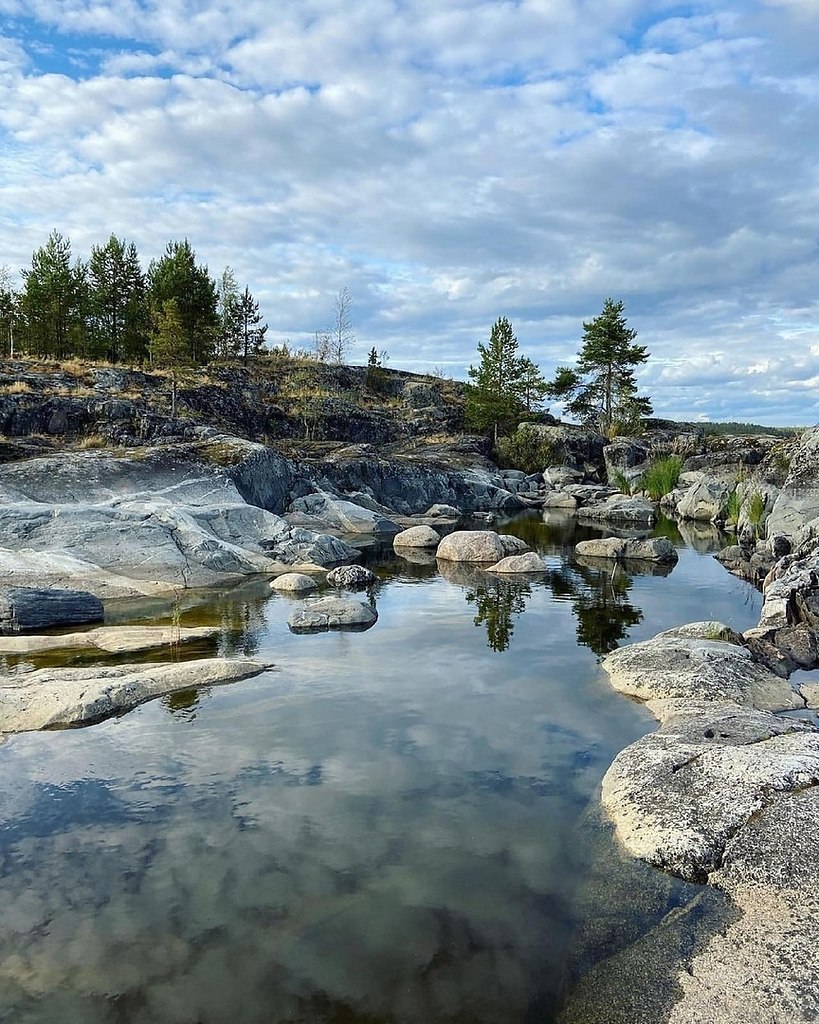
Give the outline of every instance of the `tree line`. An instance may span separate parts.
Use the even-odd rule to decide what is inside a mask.
[[[26,355],[60,360],[73,357],[162,366],[202,365],[216,358],[248,360],[263,350],[267,325],[263,323],[258,304],[247,286],[240,290],[233,270],[228,266],[216,281],[198,260],[189,240],[169,241],[162,256],[143,270],[135,244],[111,235],[106,243],[92,247],[88,261],[72,257],[70,240],[55,230],[49,236],[46,244],[34,251],[30,267],[22,270],[23,287],[14,290],[7,268],[0,268],[0,348],[7,356]]]

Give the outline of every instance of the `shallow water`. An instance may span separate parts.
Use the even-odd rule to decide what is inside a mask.
[[[539,548],[551,570],[543,580],[504,582],[461,566],[440,575],[436,567],[370,551],[380,579],[373,593],[380,619],[367,633],[292,635],[285,624],[293,600],[255,582],[189,607],[119,608],[119,616],[221,623],[220,650],[269,657],[278,668],[246,683],[174,695],[90,728],[13,736],[0,749],[0,1020],[25,1024],[227,1024],[423,1022],[549,1022],[570,975],[647,926],[684,892],[669,883],[642,899],[623,901],[623,885],[641,887],[650,874],[622,860],[609,833],[594,824],[598,783],[616,752],[655,725],[645,711],[608,688],[598,657],[619,644],[689,620],[717,617],[742,630],[758,618],[758,594],[689,546],[669,576],[634,575],[578,565],[570,555],[576,540],[595,534],[565,522],[547,526],[532,517],[507,526]],[[601,863],[619,882],[600,894]]]

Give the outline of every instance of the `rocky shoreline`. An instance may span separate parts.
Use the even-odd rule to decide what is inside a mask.
[[[492,573],[522,575],[546,571],[540,559],[520,542],[488,530],[457,531],[461,516],[482,517],[490,523],[525,508],[567,514],[604,528],[610,537],[578,546],[578,558],[609,563],[650,562],[667,572],[677,554],[665,538],[646,539],[658,516],[658,504],[608,485],[605,479],[635,480],[652,455],[651,444],[636,440],[608,445],[558,425],[543,426],[565,461],[535,473],[498,469],[480,458],[462,466],[426,451],[375,449],[366,441],[291,455],[265,444],[189,423],[184,438],[165,437],[131,448],[45,452],[0,463],[0,634],[0,655],[78,647],[125,654],[152,647],[169,654],[180,645],[207,644],[208,635],[184,630],[97,628],[54,639],[33,629],[99,620],[104,603],[266,577],[294,592],[359,559],[361,547],[376,538],[451,564],[475,562]],[[769,1023],[815,1019],[819,1005],[802,967],[819,929],[819,895],[817,891],[819,734],[805,709],[819,708],[819,683],[788,678],[819,663],[819,429],[789,446],[787,468],[778,439],[738,442],[708,459],[694,453],[684,462],[679,487],[662,498],[662,506],[693,532],[724,521],[729,481],[742,474],[742,498],[735,524],[738,542],[719,556],[729,569],[763,584],[764,602],[759,627],[739,636],[718,622],[692,623],[609,654],[602,665],[614,688],[646,704],[661,726],[617,755],[602,784],[602,803],[628,853],[683,879],[708,883],[727,895],[739,914],[676,968],[674,1006],[660,1011],[650,992],[635,983],[630,999],[600,987],[599,1007],[570,1001],[562,1020],[635,1024],[753,1021]],[[204,658],[147,665],[44,669],[7,675],[0,686],[0,733],[92,722],[172,690],[245,678],[272,667],[249,659]],[[369,628],[377,616],[368,603],[350,595],[354,573],[345,577],[337,596],[308,596],[291,615],[291,629]],[[82,606],[89,618],[44,621],[35,595],[49,595],[56,609],[55,590],[81,593],[70,614]],[[749,516],[750,495],[763,503],[762,515]],[[429,399],[416,386],[413,400]],[[429,425],[442,420],[426,410]]]

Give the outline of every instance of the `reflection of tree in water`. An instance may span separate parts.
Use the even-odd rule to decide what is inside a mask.
[[[508,649],[514,630],[513,618],[522,613],[526,607],[526,598],[532,594],[529,584],[500,580],[493,580],[484,584],[477,585],[474,590],[469,590],[466,595],[467,603],[475,603],[477,613],[473,621],[476,626],[486,626],[487,644],[492,650],[499,653]]]
[[[577,620],[577,639],[579,644],[589,647],[600,658],[616,649],[632,627],[642,621],[643,611],[626,601],[633,581],[617,564],[610,570],[574,564],[553,571],[547,579],[555,598],[570,600]]]

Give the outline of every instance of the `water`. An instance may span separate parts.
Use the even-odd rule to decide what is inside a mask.
[[[342,1024],[551,1021],[572,974],[636,936],[685,893],[658,874],[622,859],[608,831],[595,822],[599,781],[616,752],[655,725],[645,711],[608,688],[598,657],[618,644],[694,618],[717,617],[743,629],[758,618],[758,595],[690,546],[669,576],[631,575],[577,565],[571,557],[574,542],[590,532],[528,519],[509,526],[540,549],[552,571],[544,580],[505,584],[466,567],[451,567],[444,579],[433,564],[413,564],[381,551],[368,556],[378,568],[378,624],[366,633],[291,635],[285,625],[292,600],[256,582],[174,612],[165,605],[141,609],[142,617],[222,624],[219,649],[271,658],[278,668],[246,683],[173,695],[91,728],[12,736],[0,750],[0,1020],[22,1024]],[[134,617],[134,606],[120,606],[120,618]]]

